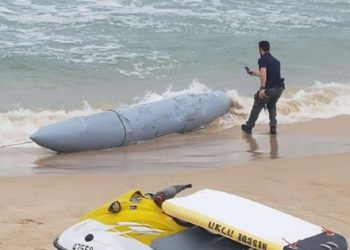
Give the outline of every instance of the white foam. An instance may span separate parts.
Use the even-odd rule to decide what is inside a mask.
[[[314,86],[292,92],[285,91],[278,103],[278,114],[277,119],[280,124],[285,124],[296,123],[318,118],[329,118],[341,115],[350,115],[350,84],[330,83],[324,84],[320,82],[316,82]],[[232,99],[233,105],[229,113],[220,118],[216,121],[216,125],[219,125],[224,128],[227,128],[239,125],[246,121],[250,112],[253,102],[253,97],[246,97],[239,95],[237,91],[231,90],[227,91],[227,95]],[[262,111],[257,122],[259,124],[267,124],[269,120],[267,111]]]
[[[317,118],[329,118],[341,115],[350,115],[350,84],[330,83],[325,84],[318,82],[313,86],[293,92],[285,91],[278,104],[278,122],[281,124],[296,123]],[[84,116],[102,111],[103,110],[91,108],[86,102],[81,110],[49,110],[37,111],[21,108],[8,112],[0,113],[0,146],[19,142],[28,141],[29,135],[36,131],[40,127],[74,117],[79,116]],[[214,121],[211,125],[220,129],[224,129],[240,125],[245,122],[250,112],[253,101],[252,97],[243,96],[235,90],[227,90],[226,93],[231,99],[233,103],[231,109],[228,113]],[[186,94],[211,93],[213,90],[204,84],[194,80],[188,88],[180,90],[175,90],[171,87],[162,93],[151,92],[146,92],[143,97],[135,97],[133,100],[133,105],[147,103]],[[269,120],[267,112],[262,111],[257,124],[267,124]]]
[[[146,92],[144,96],[142,97],[135,97],[133,100],[136,105],[141,104],[148,103],[156,101],[159,101],[168,98],[172,98],[181,95],[192,94],[196,94],[207,93],[212,91],[212,89],[207,86],[206,85],[201,83],[197,80],[193,80],[193,81],[188,88],[182,90],[176,91],[175,89],[174,91],[172,86],[169,86],[164,92],[160,94],[155,92],[150,91]]]
[[[0,13],[14,13],[14,12],[3,6],[0,6]]]
[[[83,108],[80,110],[69,111],[61,110],[51,110],[35,111],[28,109],[21,108],[8,112],[0,113],[0,146],[28,141],[31,134],[41,127],[49,124],[61,121],[78,116],[83,116],[99,112],[102,110],[92,109],[85,101]]]
[[[9,21],[14,24],[9,28],[0,26],[0,30],[7,33],[0,38],[0,49],[4,53],[23,55],[53,55],[57,58],[67,58],[70,62],[91,64],[96,62],[117,64],[119,62],[109,55],[123,53],[119,48],[98,46],[94,48],[93,55],[85,48],[96,44],[96,40],[106,44],[112,44],[120,38],[119,28],[125,28],[137,35],[141,30],[146,34],[156,32],[186,32],[190,29],[196,31],[212,33],[241,34],[278,29],[282,30],[305,29],[317,27],[326,27],[333,24],[346,24],[346,19],[336,13],[345,11],[349,8],[332,7],[328,11],[323,9],[316,3],[329,3],[334,1],[326,0],[320,0],[301,3],[297,1],[283,2],[275,0],[253,8],[244,1],[235,2],[216,0],[207,1],[191,0],[158,1],[134,0],[129,1],[115,0],[93,0],[67,1],[63,1],[41,4],[26,0],[16,0],[14,1],[6,1],[0,8],[0,19],[5,23]],[[121,72],[127,75],[136,75],[137,71],[122,68]],[[174,63],[173,58],[167,60],[167,65]],[[128,43],[124,40],[122,46],[130,48]],[[349,2],[337,0],[338,4],[346,4]],[[95,28],[96,23],[99,23],[99,27],[106,27],[106,31],[102,28]],[[75,54],[74,51],[86,51],[81,54]],[[62,44],[67,45],[64,50],[60,48]],[[260,25],[260,20],[265,20],[264,25]],[[136,53],[132,49],[126,53]],[[317,11],[309,7],[314,5]],[[13,46],[8,46],[7,42],[11,42]],[[141,72],[141,77],[148,75]]]

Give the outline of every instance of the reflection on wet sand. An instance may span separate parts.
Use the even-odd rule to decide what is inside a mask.
[[[297,135],[290,133],[281,133],[276,136],[257,132],[249,136],[243,135],[239,128],[234,128],[223,131],[214,131],[203,130],[179,135],[175,134],[136,144],[110,150],[96,151],[68,154],[59,154],[40,148],[9,148],[0,150],[0,175],[7,175],[65,174],[120,174],[139,173],[151,171],[180,171],[191,168],[206,168],[238,165],[252,160],[286,158],[316,154],[348,151],[349,138],[345,136],[340,137]]]
[[[143,143],[135,144],[111,150],[97,151],[69,154],[55,154],[39,159],[35,162],[36,167],[35,174],[88,173],[115,174],[125,174],[137,172],[154,171],[166,171],[171,170],[175,171],[187,168],[206,168],[232,165],[233,166],[252,160],[267,159],[276,159],[286,157],[291,157],[305,154],[305,148],[312,149],[314,153],[321,153],[331,147],[336,151],[341,150],[343,147],[336,138],[314,138],[309,140],[309,138],[284,135],[255,134],[251,135],[243,135],[238,131],[232,130],[229,130],[217,133],[194,132],[183,135],[173,135],[155,139]],[[328,140],[328,145],[324,146],[320,141]]]
[[[266,158],[268,155],[270,159],[275,159],[279,158],[278,151],[278,144],[277,135],[269,135],[270,149],[270,154],[265,153],[266,149],[264,150],[258,150],[260,149],[259,145],[257,141],[252,134],[244,134],[243,137],[248,144],[250,148],[245,152],[249,152],[254,160],[259,160],[257,159]]]
[[[159,138],[142,143],[130,145],[116,149],[108,150],[69,154],[56,154],[36,160],[37,173],[48,173],[67,171],[82,171],[106,173],[125,173],[155,170],[162,170],[190,168],[202,168],[222,166],[229,164],[244,162],[250,160],[248,155],[243,156],[239,153],[243,151],[244,147],[244,143],[238,137],[230,136],[229,137],[224,134],[206,134],[199,132],[195,132],[184,135],[175,135]]]
[[[195,132],[183,135],[174,135],[156,139],[142,143],[110,150],[86,152],[82,153],[50,155],[49,157],[42,158],[36,161],[35,165],[39,168],[37,172],[42,173],[58,173],[62,171],[79,172],[115,173],[115,174],[147,171],[152,170],[161,170],[191,168],[203,168],[234,165],[261,158],[278,158],[278,147],[277,138],[263,135],[259,135],[259,142],[252,136],[246,136],[242,141],[241,134],[231,130],[230,134],[226,131],[218,133],[211,133]],[[270,137],[271,151],[259,150],[260,147],[258,143],[264,145]],[[246,150],[246,143],[249,143],[249,150]]]
[[[270,155],[271,159],[275,159],[279,158],[278,151],[278,144],[277,135],[270,135]]]
[[[41,158],[35,161],[36,169],[34,170],[35,174],[88,173],[113,174],[127,174],[136,172],[141,173],[147,171],[179,171],[190,168],[205,168],[225,166],[232,166],[244,163],[251,160],[268,159],[275,159],[303,155],[306,153],[310,154],[310,148],[315,154],[329,151],[331,147],[335,151],[343,150],[344,146],[340,144],[339,138],[312,138],[283,135],[273,135],[257,133],[252,135],[242,135],[241,131],[230,130],[213,133],[195,132],[182,135],[173,135],[155,139],[143,143],[135,144],[111,150],[97,151],[69,154],[51,154],[50,156]],[[328,145],[319,142],[327,140]],[[309,153],[304,150],[308,148]]]

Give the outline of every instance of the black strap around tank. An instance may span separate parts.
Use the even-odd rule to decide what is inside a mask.
[[[113,109],[107,111],[110,111],[116,114],[122,125],[124,130],[124,136],[121,146],[125,144],[126,140],[127,132],[126,127],[122,119],[121,120],[121,115],[115,110],[111,110]]]

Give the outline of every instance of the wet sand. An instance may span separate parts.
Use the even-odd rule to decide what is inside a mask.
[[[253,135],[249,136],[243,135],[238,127],[221,131],[214,127],[180,135],[176,134],[170,135],[144,142],[110,150],[96,151],[68,154],[57,154],[52,151],[37,147],[15,148],[6,148],[0,149],[0,176],[44,175],[49,174],[67,175],[78,174],[111,174],[115,175],[126,174],[133,174],[137,172],[162,171],[182,171],[188,169],[198,169],[227,166],[235,166],[252,161],[282,158],[292,158],[320,154],[348,152],[350,148],[350,119],[347,115],[330,119],[319,119],[302,123],[279,126],[279,135],[273,136],[268,135],[268,126],[258,126],[255,130]]]
[[[237,128],[221,131],[213,129],[199,131],[181,136],[174,135],[115,150],[66,155],[56,155],[48,151],[36,148],[8,149],[0,152],[1,174],[6,175],[16,175],[11,177],[0,177],[0,249],[52,249],[52,241],[63,230],[77,221],[82,214],[130,189],[138,188],[147,192],[154,192],[166,186],[179,183],[192,183],[195,191],[202,188],[212,188],[237,194],[263,203],[339,232],[350,241],[350,185],[349,181],[350,143],[350,117],[344,116],[331,119],[319,120],[298,124],[281,126],[277,136],[273,137],[265,133],[266,126],[258,127],[252,137],[243,137]]]

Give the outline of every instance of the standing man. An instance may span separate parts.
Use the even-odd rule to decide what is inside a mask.
[[[243,131],[247,134],[251,134],[252,130],[259,115],[262,109],[266,106],[268,110],[269,114],[270,126],[270,134],[277,134],[276,104],[282,93],[284,89],[284,81],[281,77],[280,72],[280,62],[270,54],[270,45],[268,41],[259,41],[259,50],[260,58],[258,59],[259,71],[250,70],[246,67],[248,75],[256,76],[260,78],[260,89],[254,98],[254,104],[251,111],[249,118],[247,122],[241,126],[242,131]]]

